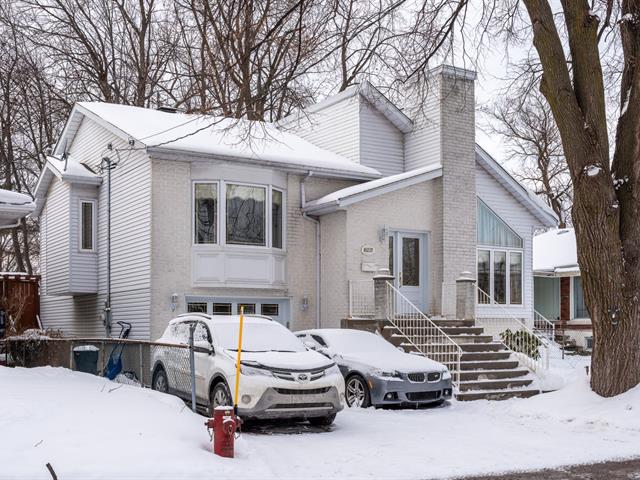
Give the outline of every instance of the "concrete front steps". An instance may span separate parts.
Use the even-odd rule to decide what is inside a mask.
[[[532,372],[518,361],[500,342],[494,341],[492,335],[485,335],[483,327],[476,326],[474,320],[431,319],[463,350],[460,361],[460,384],[456,396],[457,400],[463,401],[484,399],[489,400],[502,400],[515,397],[526,398],[539,394],[540,390],[535,386]],[[383,335],[393,344],[411,353],[421,354],[420,350],[426,349],[426,345],[420,345],[417,340],[411,338],[411,332],[401,332],[388,321],[383,328]],[[451,362],[450,356],[434,354],[429,358],[444,363],[453,373],[458,366]],[[440,340],[436,339],[423,338],[422,341],[431,345]]]

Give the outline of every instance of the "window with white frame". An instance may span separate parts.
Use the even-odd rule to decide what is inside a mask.
[[[272,207],[271,221],[272,227],[272,247],[281,249],[283,246],[283,192],[276,189],[272,189],[272,197],[271,201]]]
[[[257,186],[227,183],[226,188],[226,244],[266,246],[266,188]]]
[[[218,182],[199,182],[194,185],[194,242],[197,244],[217,244],[218,190]]]
[[[194,244],[218,244],[218,230],[223,232],[219,241],[227,245],[270,247],[280,249],[284,249],[284,191],[265,185],[256,185],[228,182],[194,182]],[[218,200],[219,196],[225,200],[219,204]]]
[[[80,203],[80,250],[87,251],[95,251],[95,228],[96,224],[95,207],[95,201],[91,200],[82,200]]]
[[[523,240],[494,212],[482,201],[478,198],[477,207],[477,280],[479,289],[478,298],[478,304],[484,304],[495,303],[509,305],[523,305]]]

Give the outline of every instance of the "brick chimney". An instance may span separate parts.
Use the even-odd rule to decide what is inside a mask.
[[[475,172],[475,109],[474,86],[476,72],[447,65],[443,65],[430,70],[426,101],[413,117],[415,128],[405,139],[405,169],[409,170],[437,162],[442,164],[443,174],[440,184],[442,191],[442,204],[435,207],[441,214],[442,232],[433,232],[431,250],[433,260],[431,264],[434,300],[431,310],[450,317],[455,316],[456,304],[455,281],[462,271],[476,272],[476,195]],[[441,291],[439,296],[438,285]]]

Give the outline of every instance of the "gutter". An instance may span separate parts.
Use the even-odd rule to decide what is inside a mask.
[[[342,178],[360,180],[370,180],[381,178],[381,174],[351,171],[338,169],[306,166],[255,158],[254,159],[229,155],[223,155],[185,151],[177,149],[171,149],[151,146],[146,149],[147,153],[153,158],[177,161],[181,160],[180,156],[186,161],[205,161],[209,162],[214,161],[239,163],[264,167],[271,167],[280,169],[288,172],[308,175],[312,168],[315,173],[327,177]]]
[[[318,218],[310,216],[304,211],[306,204],[305,182],[313,175],[313,171],[308,171],[307,175],[300,181],[300,193],[302,216],[305,219],[315,224],[316,232],[316,294],[316,328],[321,328],[321,304],[320,300],[321,288],[321,235],[320,222]]]

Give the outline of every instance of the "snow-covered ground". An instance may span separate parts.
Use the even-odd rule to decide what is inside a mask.
[[[422,479],[539,468],[640,456],[640,387],[612,399],[602,399],[589,391],[586,375],[579,375],[562,390],[528,399],[499,402],[453,402],[447,407],[422,410],[347,410],[340,413],[332,431],[319,433],[281,434],[244,433],[236,444],[236,459],[223,459],[212,455],[203,417],[193,414],[175,397],[60,368],[11,369],[0,366],[0,478],[51,478],[44,465],[50,462],[60,479],[123,478],[173,479],[250,478],[395,478]]]

